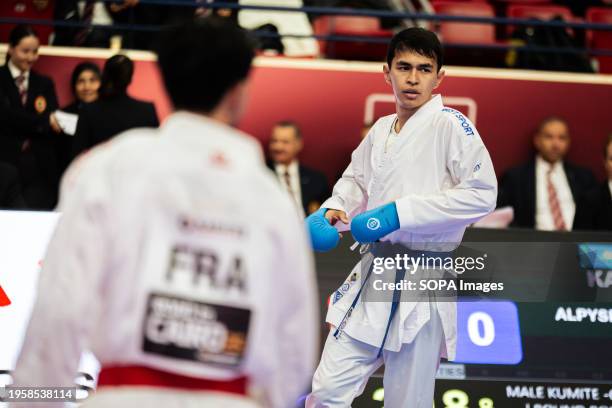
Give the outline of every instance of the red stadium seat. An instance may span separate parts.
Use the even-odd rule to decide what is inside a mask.
[[[495,28],[493,24],[453,22],[445,22],[439,22],[438,32],[443,42],[447,44],[459,43],[464,44],[490,44],[495,43]],[[441,0],[432,2],[432,6],[437,14],[461,16],[496,17],[492,6],[486,3],[473,1],[467,2]]]
[[[556,17],[560,17],[564,20],[568,22],[574,21],[574,17],[570,9],[564,6],[550,5],[532,5],[512,4],[508,6],[506,14],[508,18],[525,19],[529,19],[550,20]],[[514,26],[509,25],[507,28],[508,35],[514,30]]]
[[[524,4],[539,5],[552,3],[552,0],[495,0],[496,2],[501,3]]]
[[[587,30],[587,41],[589,48],[612,51],[612,31],[594,30]],[[612,24],[612,8],[588,8],[586,15],[586,21],[590,23],[603,23]],[[599,72],[606,73],[612,73],[612,56],[595,56],[599,64]]]
[[[390,39],[394,34],[391,30],[381,29],[379,19],[375,17],[347,16],[322,16],[313,21],[314,34],[319,35],[327,35],[349,37],[365,37]],[[320,40],[319,45],[322,54],[329,58],[370,60],[376,60],[381,61],[385,59],[387,43],[372,43],[361,41],[328,41]]]
[[[533,18],[537,18],[543,20],[550,20],[557,16],[561,17],[567,21],[572,21],[574,18],[570,9],[564,6],[550,5],[532,5],[513,4],[509,5],[506,13],[509,18],[522,18],[526,19]]]
[[[5,17],[32,20],[53,20],[53,13],[54,7],[53,2],[40,2],[40,5],[33,0],[2,0],[0,3],[0,16]],[[44,45],[48,44],[49,37],[53,30],[52,25],[43,25],[31,24],[39,36],[40,42]],[[0,24],[0,43],[8,42],[10,32],[17,24]]]

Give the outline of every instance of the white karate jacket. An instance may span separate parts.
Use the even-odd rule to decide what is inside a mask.
[[[497,182],[490,156],[474,125],[460,112],[444,107],[440,95],[435,95],[408,120],[400,131],[398,139],[385,151],[387,137],[396,118],[396,113],[383,117],[376,122],[367,136],[352,154],[351,162],[334,187],[332,195],[321,207],[346,211],[349,219],[362,212],[395,201],[401,228],[381,240],[402,244],[414,250],[448,251],[457,247],[461,241],[466,227],[492,211],[496,205]],[[389,314],[390,302],[360,302],[353,312],[345,328],[346,333],[359,340],[377,346],[381,345]],[[427,304],[402,301],[384,348],[397,352],[403,343],[411,342],[421,328],[429,319],[429,308]],[[359,263],[353,270],[360,277],[355,282],[348,278],[339,289],[343,296],[330,306],[326,320],[337,327],[345,315],[361,283]],[[441,353],[452,360],[455,356],[456,340],[456,303],[445,301],[437,304],[444,329],[446,350]]]
[[[15,384],[27,386],[70,386],[74,379],[82,349],[90,349],[103,366],[141,365],[177,374],[213,380],[227,380],[247,376],[252,387],[264,394],[264,406],[283,408],[293,405],[310,381],[316,361],[319,341],[316,285],[313,262],[303,225],[290,201],[266,167],[257,140],[220,123],[195,114],[180,112],[173,114],[159,130],[139,129],[129,131],[85,154],[74,163],[63,180],[59,210],[64,212],[50,243],[39,282],[38,297],[14,376]]]

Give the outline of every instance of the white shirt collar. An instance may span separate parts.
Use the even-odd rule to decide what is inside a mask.
[[[563,161],[561,160],[558,161],[551,165],[551,164],[544,159],[543,159],[541,155],[537,154],[539,155],[536,155],[536,168],[538,168],[547,172],[550,170],[554,173],[562,169],[563,167]]]
[[[20,74],[21,76],[22,72],[18,67],[14,65],[10,59],[9,59],[8,63],[8,67],[13,79],[16,79]],[[29,71],[24,71],[26,72],[23,72],[26,82],[27,81],[29,77]]]
[[[275,164],[275,170],[278,174],[282,174],[286,171],[291,175],[297,175],[298,173],[299,166],[298,162],[295,158],[289,165],[280,164],[280,163]]]

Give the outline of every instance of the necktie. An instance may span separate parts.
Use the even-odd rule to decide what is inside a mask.
[[[81,22],[86,25],[76,34],[74,41],[75,45],[80,45],[84,44],[87,37],[91,30],[91,25],[93,18],[93,13],[95,4],[95,0],[86,0],[85,3],[81,20]]]
[[[25,85],[25,77],[24,73],[21,73],[20,75],[15,78],[15,82],[18,89],[21,104],[25,106],[27,99],[27,89]]]
[[[287,191],[288,191],[292,198],[293,199],[295,199],[291,185],[291,180],[290,175],[288,171],[288,169],[285,169],[284,175],[284,179],[286,186]]]
[[[549,206],[553,220],[554,226],[556,230],[561,231],[567,230],[563,217],[561,210],[560,205],[555,187],[552,182],[551,177],[552,169],[552,165],[547,174],[547,186]]]

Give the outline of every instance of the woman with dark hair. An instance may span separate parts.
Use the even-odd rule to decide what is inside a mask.
[[[133,128],[142,127],[158,127],[159,123],[153,103],[138,100],[128,95],[127,89],[131,82],[134,70],[134,65],[131,59],[125,55],[119,54],[107,59],[102,74],[102,80],[99,99],[91,104],[87,104],[80,110],[78,123],[73,145],[73,157],[90,148],[111,138],[120,133]]]
[[[56,205],[59,179],[56,152],[57,136],[61,131],[53,113],[58,106],[53,80],[31,70],[38,58],[39,40],[37,34],[29,25],[18,25],[10,32],[7,63],[0,68],[0,159],[14,165],[18,170],[23,190],[23,196],[29,209],[51,209]]]
[[[72,72],[71,81],[71,90],[75,100],[61,110],[70,113],[78,114],[81,107],[84,103],[91,103],[98,100],[101,83],[101,74],[100,69],[96,63],[86,61],[77,65]]]
[[[71,80],[71,90],[74,97],[73,102],[63,108],[62,111],[74,114],[79,115],[84,104],[95,102],[98,98],[101,84],[101,75],[100,68],[95,63],[88,61],[77,64],[72,73]],[[66,170],[73,156],[73,143],[74,135],[69,135],[62,133],[59,139],[57,147],[58,147],[57,153],[61,175]]]

